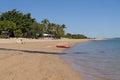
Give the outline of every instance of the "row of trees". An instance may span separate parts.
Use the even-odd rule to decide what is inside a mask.
[[[22,12],[18,11],[15,9],[11,10],[13,11],[8,11],[1,14],[0,15],[0,37],[18,37],[33,38],[37,38],[42,37],[44,33],[49,34],[51,34],[58,38],[64,37],[68,37],[66,36],[65,35],[65,30],[63,30],[67,27],[63,24],[60,24],[52,23],[47,19],[43,19],[39,24],[37,21],[36,22],[34,18],[32,18],[30,13],[24,14]],[[71,38],[75,38],[77,37],[73,37]]]
[[[67,38],[74,39],[85,39],[88,38],[84,35],[80,34],[74,34],[68,33],[64,36]]]

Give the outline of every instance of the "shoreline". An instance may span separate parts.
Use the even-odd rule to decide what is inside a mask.
[[[63,44],[72,46],[80,42],[82,42],[91,41],[88,39],[83,39],[75,40],[71,39],[53,40],[38,40],[28,39],[24,39],[22,40],[26,43],[22,44],[18,44],[16,43],[16,39],[0,39],[0,67],[1,65],[0,72],[0,79],[3,80],[57,80],[83,80],[78,72],[74,70],[73,69],[71,66],[64,61],[61,60],[59,55],[60,53],[58,52],[61,52],[66,49],[64,49],[54,47],[58,44]]]

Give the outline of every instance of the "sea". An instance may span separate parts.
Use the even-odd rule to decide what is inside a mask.
[[[84,80],[120,80],[120,39],[111,39],[107,40],[94,40],[89,42],[85,42],[77,44],[74,46],[64,51],[64,53],[67,53],[63,55],[61,55],[61,59],[65,61],[73,67],[73,69],[79,72],[81,77],[83,77]]]

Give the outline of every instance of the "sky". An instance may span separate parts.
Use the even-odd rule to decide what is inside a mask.
[[[120,0],[0,0],[0,14],[4,12],[16,9],[19,11],[25,13],[23,14],[30,13],[31,13],[32,18],[35,18],[37,22],[42,22],[40,21],[46,18],[52,23],[63,24],[65,24],[67,28],[64,30],[68,33],[77,34],[82,34],[92,38],[96,37],[97,38],[109,38],[120,37]]]

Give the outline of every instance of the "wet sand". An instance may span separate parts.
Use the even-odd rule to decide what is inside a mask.
[[[0,80],[83,80],[80,76],[80,74],[72,69],[70,65],[69,65],[65,62],[61,60],[60,61],[59,54],[65,49],[60,48],[56,48],[56,45],[69,45],[71,46],[79,42],[90,41],[88,40],[74,40],[70,39],[54,40],[41,40],[27,39],[23,39],[24,44],[20,44],[16,43],[16,39],[0,39]]]

